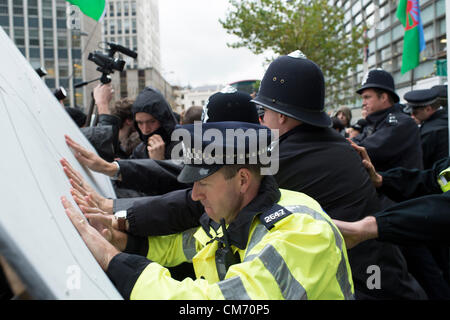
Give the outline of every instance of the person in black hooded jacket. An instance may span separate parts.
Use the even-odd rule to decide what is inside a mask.
[[[137,97],[132,107],[132,111],[134,119],[134,124],[142,142],[134,149],[130,159],[147,159],[162,160],[171,158],[171,151],[175,144],[174,142],[171,142],[171,135],[177,123],[170,106],[161,93],[157,89],[150,87],[146,87]]]

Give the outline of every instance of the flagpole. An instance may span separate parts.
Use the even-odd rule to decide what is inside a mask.
[[[449,139],[449,157],[450,155],[450,108],[448,105],[448,99],[450,91],[449,90],[448,80],[450,76],[450,65],[449,61],[450,53],[449,55],[450,49],[450,20],[450,1],[445,1],[446,5],[446,25],[447,53],[447,99],[448,119]]]

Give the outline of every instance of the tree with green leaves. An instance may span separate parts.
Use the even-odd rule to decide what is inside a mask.
[[[363,49],[366,44],[364,37],[364,26],[349,28],[344,25],[344,13],[342,9],[329,4],[329,0],[229,0],[232,7],[227,13],[225,20],[219,20],[223,27],[228,33],[237,36],[240,40],[228,45],[235,48],[244,47],[256,54],[260,54],[271,51],[277,55],[285,55],[299,49],[311,60],[318,64],[323,71],[326,82],[327,105],[332,107],[349,102],[348,95],[354,100],[354,92],[345,92],[352,89],[352,83],[345,83],[345,78],[356,70],[356,66],[363,63]]]

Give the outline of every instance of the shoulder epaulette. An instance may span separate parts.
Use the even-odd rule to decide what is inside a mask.
[[[262,224],[269,230],[272,229],[277,222],[292,214],[292,212],[291,212],[285,208],[277,204],[274,204],[271,208],[260,215],[260,219]]]

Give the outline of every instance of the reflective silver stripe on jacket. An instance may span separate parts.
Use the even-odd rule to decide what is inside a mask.
[[[235,276],[235,277],[230,278],[219,282],[218,285],[223,295],[226,300],[250,300],[250,298],[247,293],[242,281],[239,276]]]
[[[189,262],[192,262],[193,257],[197,254],[196,247],[196,240],[194,237],[195,232],[199,229],[197,228],[192,228],[182,233],[182,245],[184,254]]]
[[[257,254],[247,256],[244,260],[244,262],[250,261],[256,258],[260,259],[266,268],[272,275],[276,281],[285,300],[307,300],[307,293],[303,286],[295,279],[281,255],[276,250],[271,244],[267,244],[262,251]]]
[[[255,245],[257,245],[268,232],[268,229],[262,224],[258,224],[253,232],[252,236],[248,244],[246,252],[246,255],[253,249]]]
[[[285,206],[286,209],[294,213],[305,213],[313,217],[315,220],[324,221],[328,223],[332,229],[335,237],[336,244],[340,250],[341,254],[341,260],[339,264],[336,276],[338,282],[345,299],[354,300],[354,295],[352,294],[351,287],[347,270],[345,256],[342,247],[342,239],[336,227],[329,221],[316,211],[310,208],[305,206],[298,205],[296,206]]]

